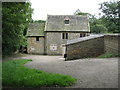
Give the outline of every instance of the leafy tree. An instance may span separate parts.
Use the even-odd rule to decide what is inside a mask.
[[[41,20],[36,20],[32,22],[44,23],[47,21]]]
[[[101,5],[100,9],[100,11],[101,9],[104,14],[102,18],[105,25],[108,29],[108,32],[119,33],[120,31],[120,1],[115,1],[111,2],[112,1],[108,2],[105,2],[101,4],[99,5]]]
[[[92,15],[90,19],[89,18],[90,26],[91,33],[97,33],[95,34],[103,33],[107,33],[108,29],[106,27],[103,23],[103,22],[102,18],[96,18],[95,15]]]
[[[83,12],[82,13],[79,9],[75,11],[74,14],[75,15],[86,15],[91,16],[91,14]]]
[[[3,56],[9,55],[16,51],[21,45],[25,45],[26,44],[26,40],[25,36],[26,34],[26,30],[30,21],[31,21],[31,16],[33,9],[32,11],[31,6],[29,2],[3,2],[2,5],[2,52]]]
[[[97,33],[95,34],[102,33],[106,33],[107,32],[107,28],[105,26],[102,21],[103,21],[103,20],[99,18],[98,20],[95,15],[90,15],[92,14],[81,12],[79,9],[75,11],[74,15],[87,15],[89,18],[90,27],[91,33]]]

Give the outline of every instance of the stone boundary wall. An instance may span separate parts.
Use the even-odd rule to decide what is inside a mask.
[[[95,57],[105,53],[120,53],[120,49],[119,51],[120,45],[118,43],[120,42],[120,38],[119,40],[120,35],[116,34],[118,35],[114,34],[109,34],[107,35],[98,35],[90,36],[86,37],[73,40],[69,40],[66,45],[66,48],[67,60],[77,59],[89,57]]]
[[[120,53],[120,43],[119,45],[120,41],[120,35],[114,34],[108,34],[110,35],[105,35],[104,38],[104,52],[107,53],[117,54]]]

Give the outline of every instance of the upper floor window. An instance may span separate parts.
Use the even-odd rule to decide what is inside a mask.
[[[62,39],[68,39],[68,33],[62,33]]]
[[[70,19],[67,15],[64,19],[64,24],[65,24],[69,25],[70,21]]]
[[[69,24],[69,20],[64,20],[65,25],[66,24]]]

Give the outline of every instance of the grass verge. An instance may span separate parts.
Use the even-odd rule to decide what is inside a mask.
[[[3,63],[2,67],[3,69],[2,74],[2,78],[3,88],[4,86],[7,87],[57,87],[55,86],[62,87],[69,86],[73,84],[74,82],[75,84],[76,79],[71,77],[71,76],[64,75],[58,74],[48,73],[34,69],[30,69],[26,67],[25,67],[22,65],[28,62],[33,60],[26,59],[22,59],[20,60],[8,61]]]
[[[120,57],[120,54],[113,54],[107,53],[109,54],[103,54],[97,57],[100,58],[107,58],[116,57]]]

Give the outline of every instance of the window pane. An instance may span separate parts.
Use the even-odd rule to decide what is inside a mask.
[[[65,24],[69,24],[69,20],[65,20]]]
[[[62,33],[62,39],[64,39],[64,33]]]
[[[39,41],[39,37],[36,37],[36,41]]]
[[[85,37],[85,33],[84,32],[83,37]]]
[[[66,33],[66,39],[68,39],[68,33]]]
[[[80,37],[82,37],[82,33],[80,33]]]

